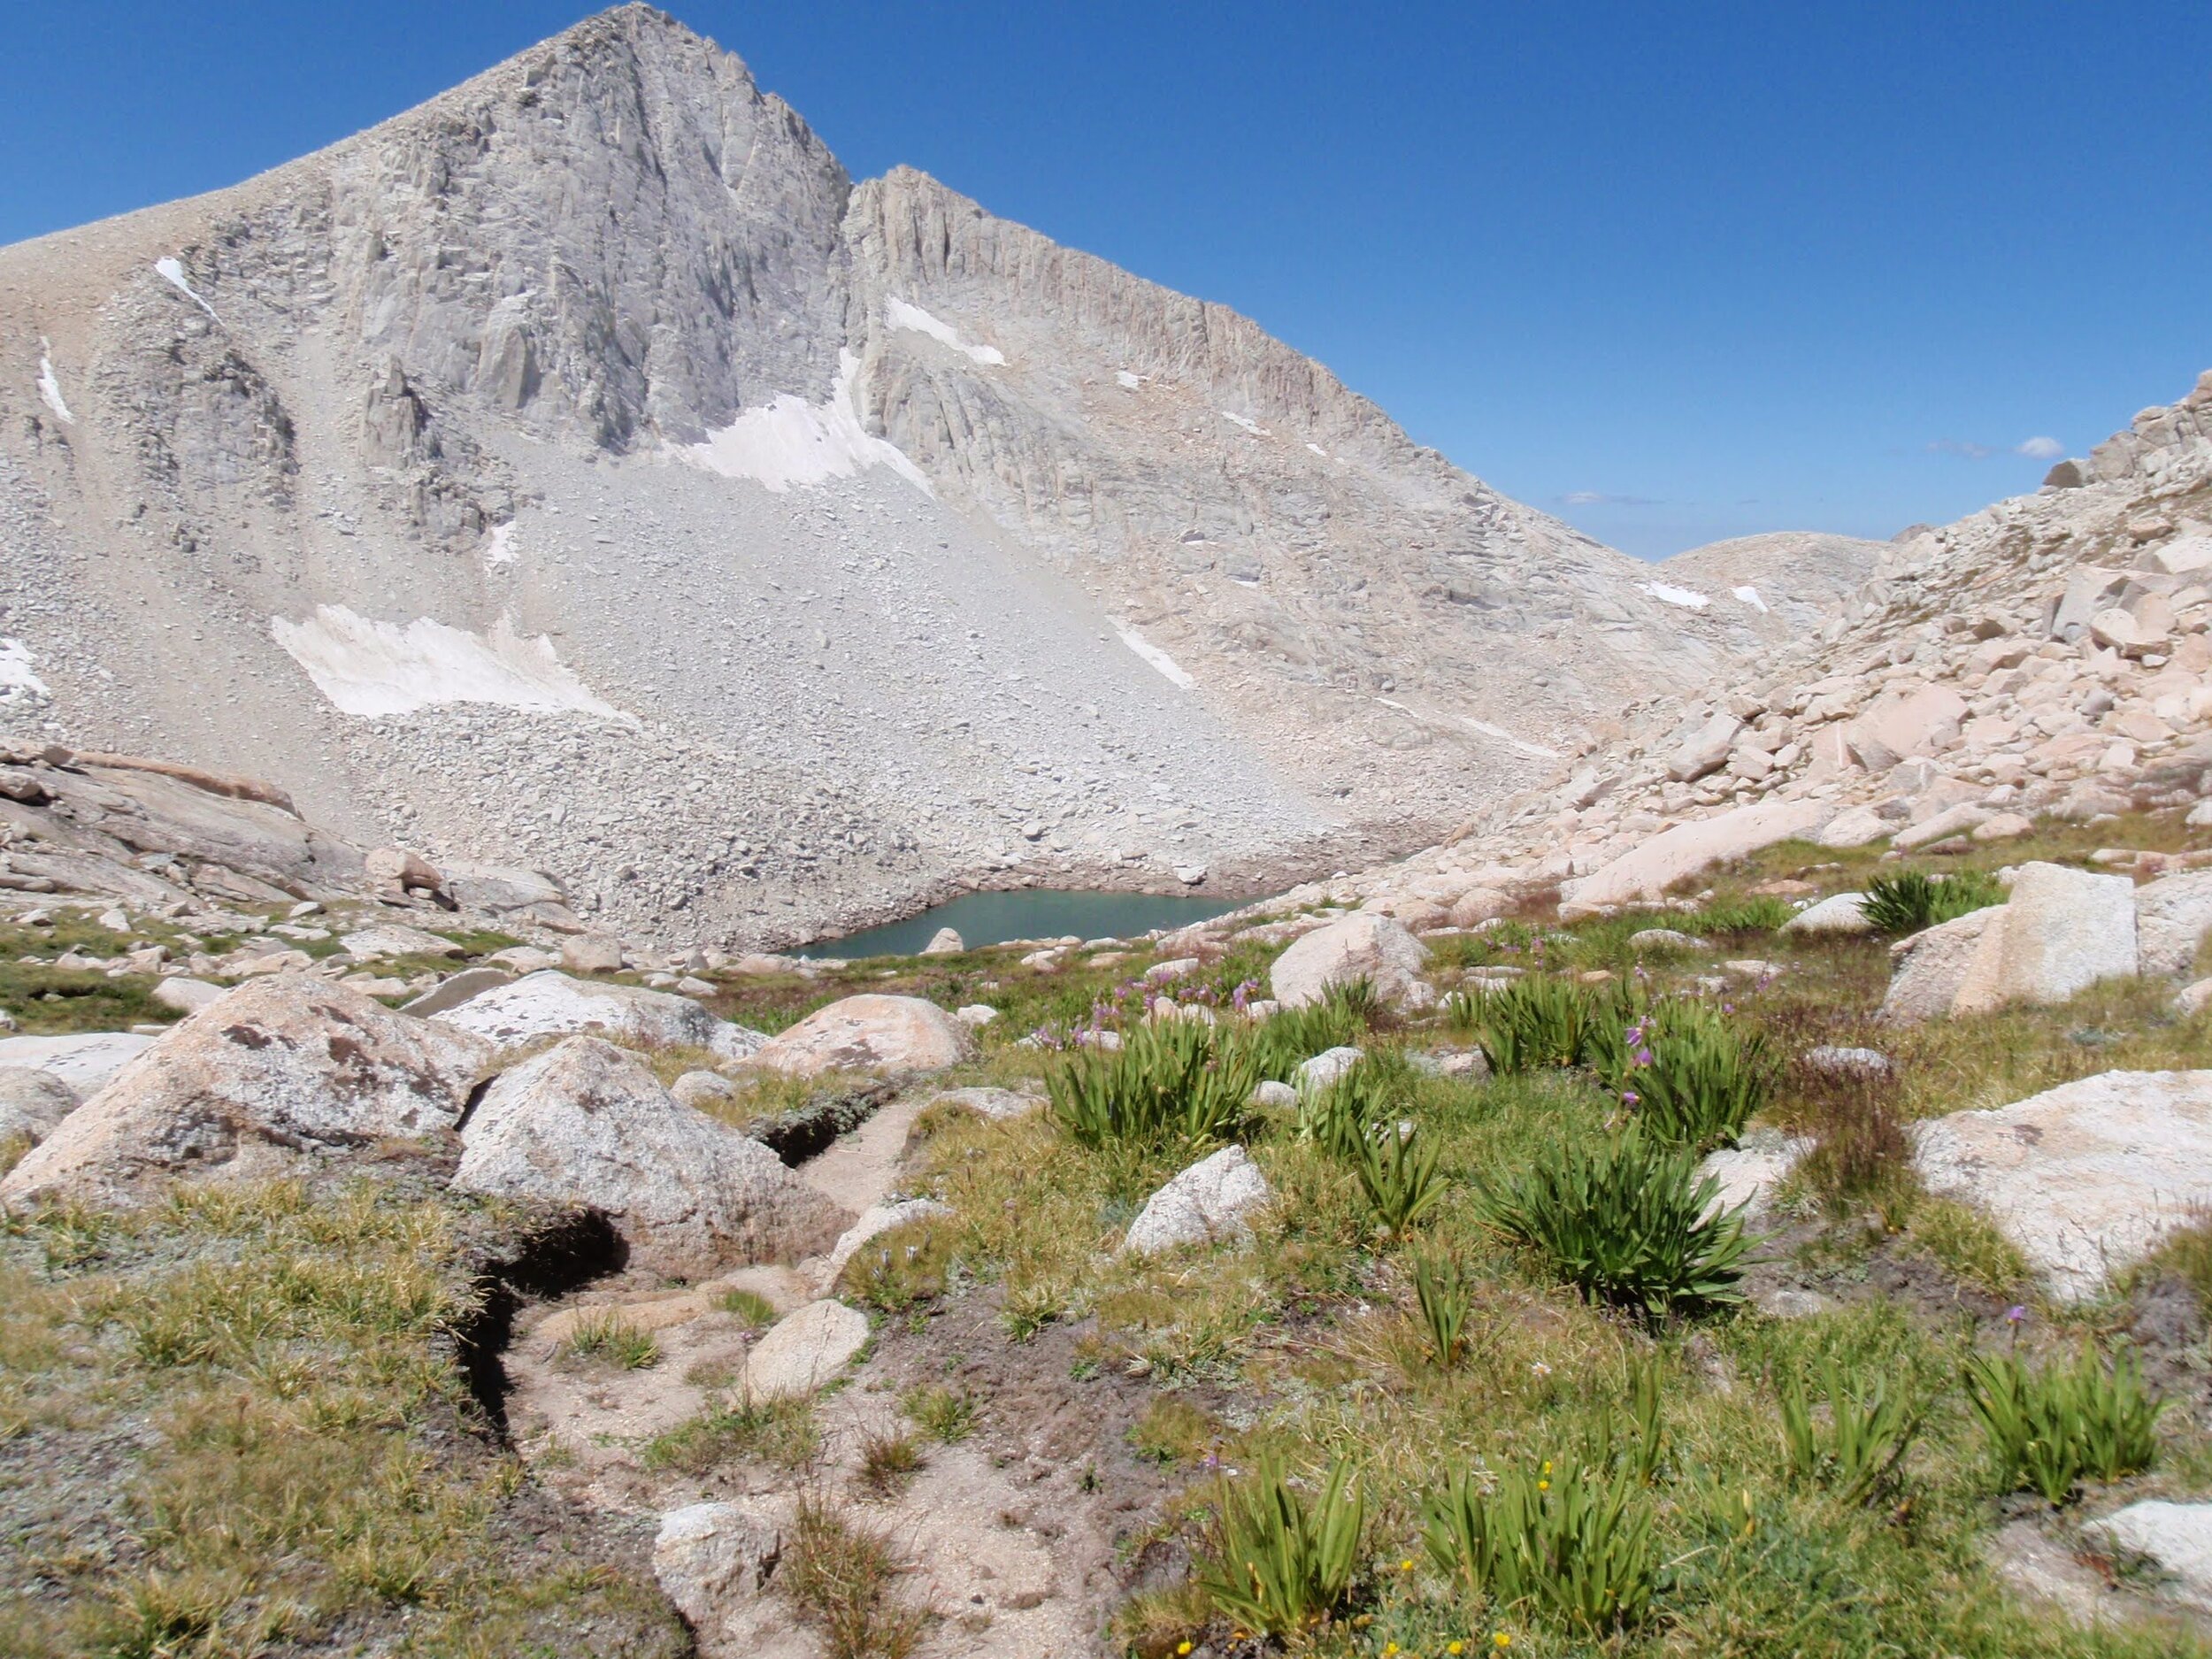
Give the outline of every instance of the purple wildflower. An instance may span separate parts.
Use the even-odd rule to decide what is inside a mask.
[[[2008,1323],[2016,1326],[2026,1318],[2028,1310],[2024,1305],[2015,1304],[2008,1309],[2005,1317]]]
[[[1636,1091],[1624,1091],[1621,1097],[1624,1104],[1632,1106],[1640,1103],[1640,1096]]]

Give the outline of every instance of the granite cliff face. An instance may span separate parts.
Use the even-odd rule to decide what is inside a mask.
[[[902,909],[965,882],[1173,883],[1177,869],[1231,887],[1417,843],[1610,733],[1624,702],[1723,673],[1755,639],[1725,617],[1669,600],[1650,570],[1499,494],[1409,440],[1375,406],[1247,319],[1056,245],[908,169],[856,186],[817,135],[730,56],[644,6],[595,18],[384,126],[233,188],[0,250],[0,717],[13,736],[159,754],[277,780],[311,816],[363,841],[555,872],[588,915],[695,936],[773,943]]]

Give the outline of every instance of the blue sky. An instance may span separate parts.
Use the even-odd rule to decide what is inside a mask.
[[[2146,404],[2174,401],[2212,361],[2212,224],[2204,181],[2212,147],[2212,8],[2199,4],[866,4],[834,0],[770,7],[688,0],[675,13],[743,57],[863,177],[903,161],[1062,241],[1248,314],[1378,401],[1415,436],[1509,492],[1648,557],[1751,530],[1812,527],[1882,536],[2034,487],[2047,465],[2036,438],[2078,455]],[[536,0],[382,0],[374,6],[17,0],[0,120],[0,242],[237,180],[415,104],[585,13]]]

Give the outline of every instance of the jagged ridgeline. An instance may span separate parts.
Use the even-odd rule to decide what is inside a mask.
[[[1171,885],[1179,865],[1232,892],[1419,844],[1595,738],[1627,699],[1724,673],[1756,644],[1768,611],[1732,598],[1686,607],[1639,565],[1463,473],[1316,364],[1225,307],[1175,294],[1011,223],[909,168],[862,182],[734,57],[647,7],[608,12],[360,135],[235,187],[0,250],[0,717],[10,737],[172,757],[277,780],[311,817],[358,840],[550,871],[618,924],[772,942],[902,911],[956,882],[1025,873],[1058,885]]]

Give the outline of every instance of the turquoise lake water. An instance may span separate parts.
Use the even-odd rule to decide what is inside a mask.
[[[969,894],[907,919],[801,948],[801,956],[847,959],[918,953],[941,927],[954,927],[971,949],[1018,939],[1062,937],[1130,937],[1155,928],[1172,928],[1210,918],[1251,901],[1114,892],[1036,889]]]

